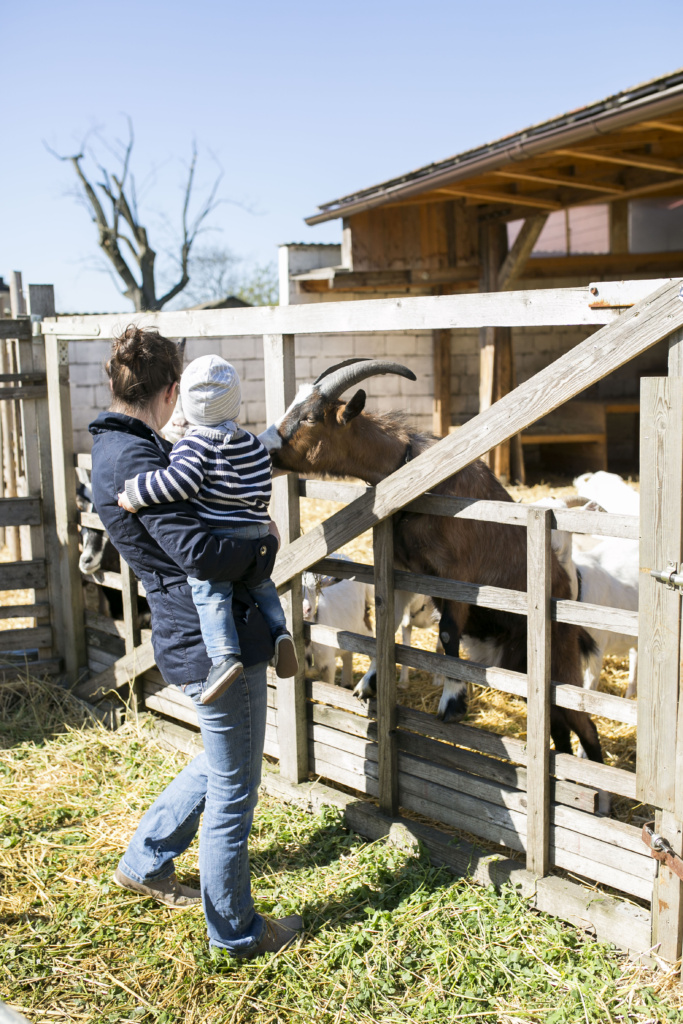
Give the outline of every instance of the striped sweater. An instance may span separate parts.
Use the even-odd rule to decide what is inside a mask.
[[[170,465],[167,469],[144,473],[126,481],[125,490],[128,499],[135,510],[155,504],[189,501],[195,506],[202,520],[214,528],[239,523],[269,522],[268,506],[271,495],[271,467],[270,456],[262,443],[255,435],[240,429],[231,435],[209,428],[195,428],[175,444],[170,454]]]

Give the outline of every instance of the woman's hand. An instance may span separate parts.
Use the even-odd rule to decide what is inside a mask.
[[[127,496],[125,491],[118,494],[118,505],[123,508],[127,511],[131,513],[135,514],[137,510],[132,506]]]
[[[274,521],[271,520],[268,527],[269,534],[275,537],[277,541],[278,545],[278,551],[281,545],[281,539],[279,531],[277,526]]]

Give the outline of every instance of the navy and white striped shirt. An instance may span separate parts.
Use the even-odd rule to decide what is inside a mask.
[[[271,460],[266,448],[255,435],[240,429],[230,436],[210,428],[204,434],[201,427],[195,429],[175,444],[170,454],[170,464],[167,469],[144,473],[126,481],[125,489],[128,499],[136,510],[150,505],[188,500],[195,506],[202,520],[214,527],[239,523],[269,522],[268,506],[271,495]]]

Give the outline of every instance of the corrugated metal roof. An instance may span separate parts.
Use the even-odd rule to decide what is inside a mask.
[[[479,173],[483,174],[515,161],[537,155],[556,146],[560,140],[565,146],[616,130],[647,118],[669,114],[683,109],[683,67],[673,73],[650,81],[495,141],[438,162],[434,162],[416,170],[321,205],[318,212],[304,220],[311,225],[371,208]]]

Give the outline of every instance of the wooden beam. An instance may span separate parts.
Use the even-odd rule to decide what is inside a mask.
[[[446,187],[433,190],[436,195],[445,195],[470,199],[474,201],[491,202],[507,204],[511,203],[517,206],[537,208],[550,211],[562,209],[562,204],[558,201],[546,200],[517,193],[487,192],[480,189],[472,190],[450,187]]]
[[[278,587],[377,523],[444,481],[486,453],[492,446],[510,438],[683,326],[683,304],[679,298],[680,283],[674,281],[619,315],[618,320],[606,326],[529,379],[493,407],[466,423],[462,427],[381,482],[374,488],[308,532],[280,553],[273,577]]]
[[[451,332],[447,330],[437,330],[432,332],[432,339],[434,382],[433,432],[439,437],[447,436],[451,425]]]
[[[610,164],[633,167],[679,175],[683,172],[683,167],[673,161],[661,160],[635,154],[631,155],[621,155],[607,154],[590,150],[556,149],[553,154],[570,157],[574,159],[587,159]]]
[[[610,254],[627,254],[629,250],[629,206],[628,201],[622,199],[609,204],[609,218]]]
[[[683,125],[675,124],[669,122],[656,120],[654,121],[647,121],[641,122],[641,127],[651,128],[668,131],[679,134],[683,134]]]
[[[479,403],[480,413],[513,389],[513,357],[511,332],[509,327],[493,326],[480,330],[480,382]],[[507,227],[503,222],[491,221],[482,225],[480,247],[482,262],[482,276],[480,286],[483,291],[500,291],[499,276],[508,256]],[[506,441],[493,449],[486,460],[496,475],[504,482],[509,482],[511,473],[510,458],[510,442]],[[523,256],[527,238],[534,233],[529,230],[520,244],[517,253]],[[512,263],[510,269],[515,269]]]
[[[109,691],[118,689],[128,684],[132,685],[137,677],[155,666],[155,657],[151,641],[147,641],[133,651],[120,658],[104,671],[77,685],[74,691],[75,695],[83,699],[90,700],[100,699]]]
[[[548,214],[538,214],[526,219],[512,247],[503,261],[497,275],[497,288],[502,291],[511,290],[515,283],[523,274],[523,270],[548,219]]]
[[[519,171],[496,171],[492,174],[505,179],[527,181],[546,185],[550,187],[557,186],[596,192],[604,194],[618,194],[624,190],[624,186],[614,185],[600,185],[583,181],[579,179],[563,176],[551,177],[539,174],[527,173]]]

